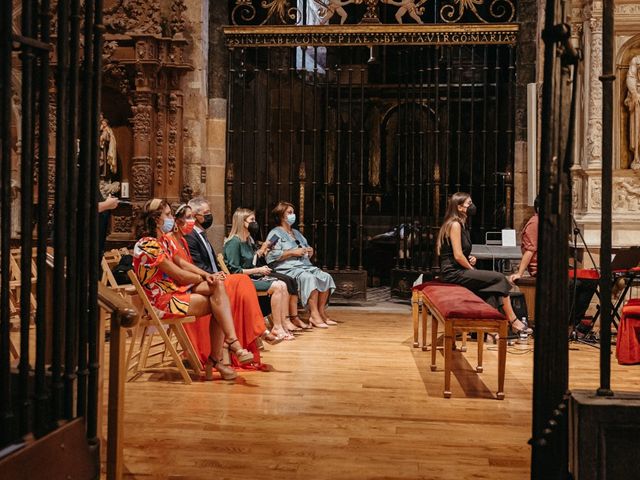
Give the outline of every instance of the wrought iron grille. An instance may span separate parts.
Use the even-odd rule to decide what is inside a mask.
[[[0,2],[0,166],[0,259],[0,448],[20,444],[28,437],[39,437],[58,428],[61,421],[85,417],[87,438],[98,458],[98,326],[97,293],[98,278],[97,169],[98,120],[102,40],[102,0],[70,1],[7,1]],[[11,262],[18,255],[21,278],[11,279]],[[18,228],[13,240],[11,226],[17,220]],[[11,180],[19,180],[17,192]],[[32,269],[32,250],[37,266]],[[50,59],[55,59],[56,68],[51,68]],[[20,332],[11,332],[14,324]]]
[[[373,275],[387,276],[392,268],[421,271],[437,267],[433,241],[442,219],[447,197],[456,191],[470,191],[480,211],[471,224],[474,242],[484,242],[485,233],[511,224],[513,153],[515,50],[514,44],[458,44],[452,45],[399,45],[331,47],[320,46],[235,48],[230,50],[228,121],[227,222],[236,206],[255,208],[265,227],[270,221],[269,211],[277,200],[289,200],[299,208],[299,226],[315,248],[322,267],[337,270],[366,270]]]
[[[339,24],[414,23],[442,24],[453,23],[478,23],[513,22],[516,14],[516,2],[511,0],[296,0],[229,0],[230,21],[232,25],[301,25]]]

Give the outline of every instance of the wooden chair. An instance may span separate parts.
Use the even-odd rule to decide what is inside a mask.
[[[179,352],[184,354],[193,371],[197,376],[202,373],[200,361],[184,329],[184,324],[195,321],[195,317],[191,316],[175,318],[160,318],[147,297],[135,273],[131,270],[128,274],[135,289],[138,297],[142,304],[142,315],[138,327],[134,329],[127,357],[127,370],[131,372],[130,381],[142,373],[151,371],[178,370],[185,384],[190,384],[192,380],[180,357]],[[161,359],[152,366],[147,366],[148,358],[160,355]],[[153,344],[155,335],[160,336],[160,342]],[[171,337],[175,337],[175,344]]]

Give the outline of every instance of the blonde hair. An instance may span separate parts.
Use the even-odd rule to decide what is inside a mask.
[[[440,251],[444,241],[450,237],[451,226],[455,222],[459,222],[463,227],[467,218],[466,214],[462,213],[458,210],[458,206],[463,205],[466,200],[470,198],[470,194],[463,192],[456,192],[450,198],[447,207],[444,220],[437,237],[436,252],[440,256]]]
[[[228,236],[225,240],[225,243],[235,236],[236,236],[242,240],[242,233],[244,229],[244,222],[251,214],[255,215],[255,211],[245,208],[238,207],[234,213],[232,219],[232,226]],[[251,236],[249,234],[249,242],[252,242]]]

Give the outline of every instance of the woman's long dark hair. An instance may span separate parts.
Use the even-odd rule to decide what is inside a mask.
[[[444,220],[437,237],[436,251],[439,256],[441,247],[445,240],[449,238],[451,229],[451,225],[455,222],[459,222],[463,227],[467,219],[467,215],[458,211],[458,206],[462,205],[470,197],[470,193],[460,192],[456,192],[450,198],[447,207]]]
[[[157,231],[158,220],[168,203],[162,199],[155,198],[146,202],[136,219],[135,230],[137,239],[145,237],[156,237]]]

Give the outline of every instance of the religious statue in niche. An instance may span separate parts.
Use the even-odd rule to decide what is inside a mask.
[[[352,3],[361,3],[361,0],[348,0],[344,1],[338,0],[328,0],[327,4],[322,0],[314,0],[321,7],[318,13],[322,19],[321,25],[327,24],[336,13],[340,18],[340,25],[344,24],[347,19],[348,15],[343,7]]]
[[[114,196],[119,194],[120,190],[120,183],[117,181],[113,181],[118,169],[117,166],[117,147],[115,135],[106,118],[101,113],[100,120],[99,143],[100,191],[103,197]]]
[[[382,3],[399,7],[394,16],[399,24],[403,23],[402,19],[407,12],[410,17],[414,19],[418,24],[424,24],[420,17],[424,12],[424,7],[421,6],[427,1],[425,0],[404,0],[382,0]]]
[[[626,79],[626,84],[628,91],[624,104],[629,108],[629,148],[632,152],[633,156],[630,166],[633,170],[640,170],[640,77],[640,54],[631,59]]]
[[[105,179],[109,177],[113,174],[117,173],[117,160],[116,139],[114,133],[105,117],[101,114],[100,121],[99,147],[100,149],[100,176]]]

